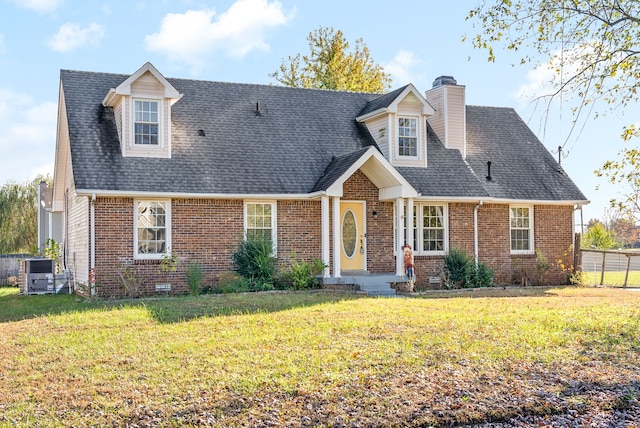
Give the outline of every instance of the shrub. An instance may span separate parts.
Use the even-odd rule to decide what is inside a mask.
[[[471,278],[473,262],[462,249],[452,248],[444,258],[443,274],[444,278],[443,284],[444,284],[446,288],[467,288]]]
[[[186,273],[186,278],[190,295],[196,295],[200,293],[202,284],[203,276],[203,265],[198,262],[192,262],[187,266]]]
[[[224,293],[222,294],[231,293],[245,292],[249,291],[249,289],[246,280],[236,272],[229,271],[225,272],[219,277],[217,286],[213,290],[213,292],[218,293]]]
[[[487,264],[483,263],[479,263],[475,269],[474,276],[474,287],[489,287],[493,286],[494,278],[494,270],[490,268]]]
[[[443,285],[447,288],[461,288],[484,287],[489,287],[493,285],[493,279],[494,271],[486,264],[480,263],[476,266],[474,259],[468,256],[463,249],[452,248],[444,258],[443,275]]]
[[[306,262],[304,259],[296,260],[296,254],[293,252],[291,266],[280,276],[280,288],[286,289],[303,290],[317,288],[319,288],[319,282],[317,276],[321,274],[325,266],[321,259],[312,259],[311,262]]]
[[[277,261],[272,252],[272,245],[270,241],[259,238],[248,238],[240,243],[237,249],[231,257],[235,267],[235,271],[245,279],[249,287],[249,291],[260,291],[273,289],[273,279],[276,272],[277,265]]]

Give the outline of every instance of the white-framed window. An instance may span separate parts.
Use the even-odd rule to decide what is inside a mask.
[[[244,206],[245,239],[258,238],[264,239],[271,242],[275,255],[277,240],[277,205],[275,201],[245,201]]]
[[[415,203],[412,221],[414,229],[414,242],[412,244],[414,250],[414,254],[425,255],[444,255],[448,249],[448,204],[435,203]],[[406,236],[406,222],[405,225],[405,232],[404,236]]]
[[[530,205],[512,205],[510,208],[510,236],[511,254],[533,254],[534,250],[533,241],[533,207]]]
[[[414,117],[398,117],[398,157],[418,157],[418,134],[419,136],[418,118]]]
[[[133,103],[134,117],[133,123],[134,145],[139,146],[147,146],[156,147],[160,145],[160,101],[156,100],[139,99],[135,99]]]
[[[135,258],[142,259],[159,259],[167,252],[171,245],[171,205],[170,200],[134,200],[134,225],[135,229],[134,238]]]

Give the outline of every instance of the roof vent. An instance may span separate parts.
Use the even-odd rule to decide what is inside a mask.
[[[260,108],[260,102],[256,102],[255,109],[255,115],[258,116],[262,116],[262,114]]]
[[[453,76],[441,76],[437,78],[436,78],[433,83],[433,88],[444,86],[448,85],[453,86],[457,85],[457,81],[455,80]]]
[[[492,180],[491,171],[491,166],[492,162],[490,161],[488,161],[487,164],[487,174],[486,179],[487,181],[491,181]]]
[[[198,135],[201,136],[205,136],[205,131],[203,129],[199,129],[198,131]]]

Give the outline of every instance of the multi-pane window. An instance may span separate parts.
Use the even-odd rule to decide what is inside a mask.
[[[245,231],[247,239],[258,238],[264,239],[270,242],[275,246],[276,240],[276,233],[275,224],[276,216],[275,203],[267,202],[247,202],[245,205]]]
[[[422,251],[428,252],[431,251],[444,251],[445,247],[445,229],[444,206],[440,205],[430,205],[428,206],[422,206],[422,221],[423,225],[422,232]]]
[[[510,209],[510,231],[511,251],[515,253],[528,253],[532,252],[532,221],[531,216],[532,210],[530,207],[516,206],[512,206]]]
[[[417,118],[404,118],[400,117],[398,124],[398,152],[399,156],[412,156],[416,158],[417,154],[418,143]]]
[[[135,221],[136,227],[136,255],[141,258],[155,258],[166,253],[169,246],[169,202],[165,201],[136,201]]]
[[[414,253],[430,254],[441,253],[447,250],[448,246],[447,241],[447,205],[428,205],[416,204],[414,208],[412,223],[414,228],[414,239],[413,243]]]
[[[159,134],[159,101],[140,100],[136,100],[134,104],[135,111],[134,124],[134,141],[136,145],[159,145],[159,140],[158,136]]]

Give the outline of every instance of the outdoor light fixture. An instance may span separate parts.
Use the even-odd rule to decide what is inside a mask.
[[[372,217],[375,219],[377,219],[378,215],[377,211],[375,210],[373,211],[372,212]]]

